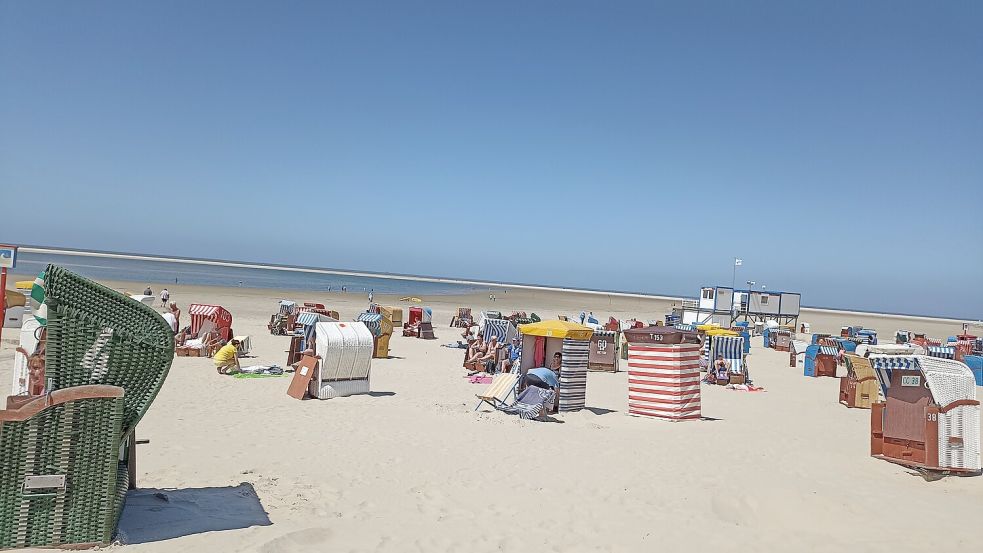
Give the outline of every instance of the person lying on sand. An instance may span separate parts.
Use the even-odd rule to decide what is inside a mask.
[[[238,340],[233,339],[218,350],[213,358],[213,361],[219,374],[234,374],[240,371],[240,367],[237,352],[239,344]]]

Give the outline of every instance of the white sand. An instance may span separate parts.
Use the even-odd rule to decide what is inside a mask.
[[[302,403],[285,395],[289,378],[241,380],[217,376],[208,359],[177,357],[163,390],[139,428],[140,437],[152,440],[139,449],[139,485],[145,490],[131,499],[121,527],[133,551],[470,551],[626,551],[695,549],[699,551],[823,551],[974,550],[979,544],[979,525],[983,518],[983,478],[948,478],[930,483],[902,467],[869,458],[869,411],[840,407],[835,379],[809,379],[788,365],[788,354],[761,348],[756,337],[749,363],[755,382],[768,392],[744,393],[704,386],[703,414],[715,420],[675,424],[626,416],[626,374],[590,373],[586,411],[558,415],[559,424],[523,421],[484,408],[474,412],[479,385],[469,384],[461,367],[462,351],[438,347],[457,338],[458,330],[446,327],[457,305],[488,306],[487,295],[467,298],[424,298],[435,309],[436,342],[393,336],[390,360],[373,360],[372,395]],[[367,304],[362,295],[174,286],[171,295],[184,309],[191,300],[225,305],[234,315],[236,334],[251,334],[255,362],[284,364],[288,338],[270,336],[265,328],[278,298],[321,301],[350,319]],[[592,308],[596,316],[662,318],[667,302],[527,291],[500,293],[494,309],[535,311],[545,318]],[[807,313],[814,331],[834,331],[849,323],[876,327],[884,341],[892,341],[895,328],[922,330],[935,337],[959,333],[955,322]],[[7,328],[0,358],[0,388],[10,383],[14,332]],[[167,501],[152,495],[163,488]]]

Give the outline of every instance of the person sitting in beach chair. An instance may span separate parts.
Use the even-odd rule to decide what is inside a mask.
[[[472,375],[479,372],[494,372],[498,350],[497,336],[491,336],[485,345],[484,352],[476,355],[469,361],[469,369]]]
[[[722,355],[718,355],[708,371],[707,381],[711,383],[721,383],[725,384],[729,383],[730,371],[732,365],[730,361],[725,359]]]
[[[187,340],[191,339],[193,335],[191,333],[191,326],[187,326],[182,329],[176,333],[175,338],[175,346],[183,346]]]
[[[235,374],[240,371],[240,367],[238,357],[238,352],[239,340],[233,339],[219,349],[213,357],[213,361],[219,374]]]
[[[465,365],[473,363],[487,352],[487,345],[484,340],[483,336],[479,333],[473,341],[469,344],[465,360]]]
[[[553,356],[549,369],[558,374],[561,369],[562,365],[562,352],[556,352]]]
[[[511,372],[512,368],[516,366],[520,359],[522,349],[520,337],[514,337],[511,344],[506,347],[505,350],[506,358],[502,361],[501,372]]]

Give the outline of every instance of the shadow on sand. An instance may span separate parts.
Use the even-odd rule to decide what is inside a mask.
[[[269,526],[271,523],[252,485],[247,482],[234,487],[192,488],[184,489],[161,489],[147,488],[130,491],[127,495],[125,506],[119,523],[117,538],[122,544],[136,544],[153,542],[207,532],[240,529],[256,526]]]

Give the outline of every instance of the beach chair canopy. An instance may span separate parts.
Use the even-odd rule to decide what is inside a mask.
[[[744,338],[739,336],[725,336],[719,335],[711,337],[710,362],[720,356],[731,363],[730,371],[733,373],[743,373],[743,362]]]
[[[954,359],[956,348],[951,346],[929,346],[927,349],[927,355],[935,358]]]
[[[876,378],[875,372],[869,360],[869,359],[853,354],[845,354],[845,358],[848,372],[848,375],[853,377],[855,380],[870,378]]]
[[[372,334],[372,335],[377,337],[383,334],[383,323],[387,323],[389,334],[392,333],[392,324],[380,314],[376,313],[372,313],[362,312],[356,317],[356,321],[363,322]]]
[[[5,299],[7,307],[21,307],[26,306],[26,296],[19,292],[12,290],[5,290]]]
[[[857,346],[855,354],[862,357],[875,354],[892,355],[922,355],[926,354],[925,349],[920,346],[913,344],[882,344],[878,345],[862,344]]]
[[[793,340],[791,343],[791,351],[795,353],[796,355],[805,353],[810,344],[807,342],[800,340]]]
[[[316,353],[321,356],[320,378],[322,381],[364,379],[368,378],[374,346],[372,334],[363,322],[318,322],[316,326]]]
[[[189,305],[188,312],[191,317],[191,333],[197,333],[204,321],[207,320],[213,321],[218,328],[230,328],[232,325],[232,314],[224,308],[218,305],[202,304],[193,303]]]
[[[297,324],[305,326],[310,326],[315,325],[319,322],[339,322],[335,319],[325,314],[313,312],[301,312],[296,319]]]
[[[518,336],[517,328],[512,322],[506,319],[490,319],[485,322],[483,333],[483,338],[487,341],[494,335],[497,339],[499,344],[509,344],[513,338]]]
[[[976,385],[973,373],[963,362],[920,355],[912,356],[890,356],[874,355],[869,358],[885,396],[891,385],[891,377],[894,370],[919,370],[922,375],[935,403],[943,407],[961,399],[976,400]]]
[[[525,335],[580,340],[590,340],[594,330],[589,327],[568,321],[552,320],[548,320],[535,323],[519,325],[519,331]]]

